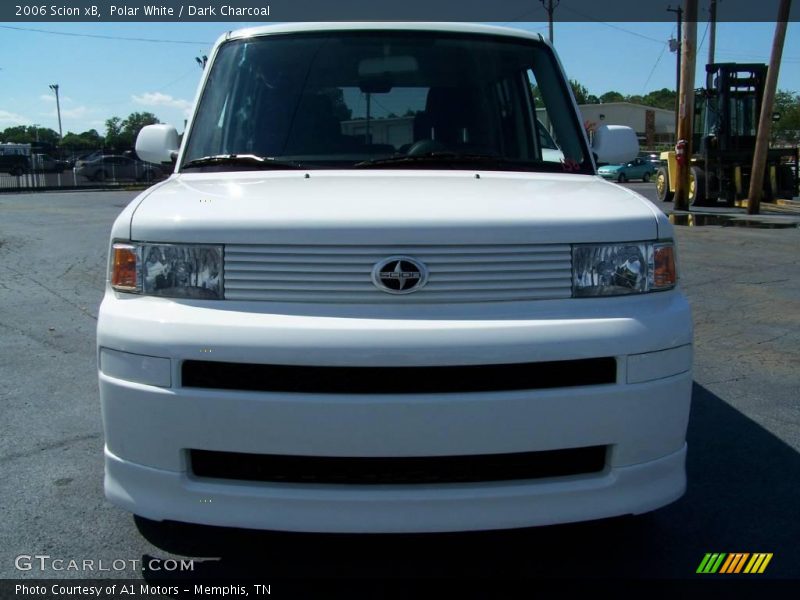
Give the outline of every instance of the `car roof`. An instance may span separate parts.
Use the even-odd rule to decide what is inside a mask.
[[[541,34],[507,27],[468,23],[432,22],[314,22],[312,23],[286,23],[277,25],[257,26],[231,31],[221,36],[217,43],[228,40],[274,34],[334,31],[427,31],[509,36],[542,42],[545,41]]]

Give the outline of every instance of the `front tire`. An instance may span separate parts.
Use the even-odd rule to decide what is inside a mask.
[[[672,202],[674,196],[674,192],[670,190],[669,172],[666,167],[663,166],[658,168],[656,175],[656,190],[659,201],[664,202]]]
[[[706,202],[706,196],[705,179],[706,175],[703,169],[696,167],[691,167],[690,171],[689,192],[688,197],[690,206],[704,206]]]
[[[619,184],[620,183],[624,183],[628,180],[627,179],[624,173],[620,173],[617,180]]]
[[[651,174],[649,173],[645,173],[642,178],[642,181],[646,183],[650,181]]]

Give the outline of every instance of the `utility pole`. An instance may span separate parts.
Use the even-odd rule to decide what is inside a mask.
[[[61,116],[60,109],[59,88],[59,84],[53,84],[48,87],[55,92],[55,94],[57,105],[57,109],[59,132],[59,138],[60,142],[63,138]]]
[[[554,9],[560,4],[560,0],[540,0],[548,14],[549,30],[549,40],[552,45],[553,43],[553,17]]]
[[[709,35],[708,58],[708,64],[713,64],[715,56],[716,20],[717,10],[717,0],[710,0],[709,19]]]
[[[748,214],[758,214],[760,209],[771,125],[773,108],[782,53],[790,10],[791,0],[781,0],[779,7],[769,66],[768,69],[761,109],[751,172],[747,210]]]
[[[684,9],[684,23],[681,56],[681,73],[680,82],[677,139],[686,141],[685,160],[678,162],[677,167],[674,205],[676,210],[688,210],[688,196],[690,177],[690,158],[692,154],[692,122],[693,118],[695,67],[696,57],[698,0],[685,0]]]
[[[677,142],[678,118],[680,103],[680,99],[679,92],[680,88],[681,66],[682,21],[683,10],[679,5],[677,9],[667,8],[667,11],[676,13],[677,25],[677,40],[670,40],[670,52],[676,52],[676,88],[675,111],[675,139]]]

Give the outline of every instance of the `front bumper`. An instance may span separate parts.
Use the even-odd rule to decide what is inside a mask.
[[[116,504],[145,517],[221,525],[303,531],[440,531],[515,527],[573,521],[649,511],[677,499],[685,490],[684,456],[691,387],[691,323],[688,305],[679,291],[636,297],[530,303],[528,311],[498,306],[493,318],[453,317],[453,307],[433,310],[426,318],[356,318],[347,314],[312,315],[270,312],[248,303],[185,302],[107,295],[100,309],[98,347],[114,351],[101,356],[100,391],[106,437],[106,495]],[[564,360],[610,356],[617,358],[617,383],[553,389],[425,394],[321,394],[182,388],[180,363],[192,359],[269,364],[348,366],[416,366],[494,364]],[[607,465],[601,473],[535,480],[468,483],[384,485],[288,484],[202,479],[191,474],[187,449],[283,455],[361,457],[446,456],[542,451],[596,445],[608,446]]]
[[[106,450],[105,494],[116,505],[147,518],[226,526],[290,531],[376,533],[463,531],[514,528],[580,521],[651,511],[680,498],[685,490],[685,461],[686,445],[673,453],[648,463],[610,469],[600,476],[580,479],[431,486],[320,486],[282,485],[256,486],[230,482],[196,480],[184,473],[149,468],[122,460]]]

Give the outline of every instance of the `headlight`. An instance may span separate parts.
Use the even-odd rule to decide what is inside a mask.
[[[111,285],[115,290],[146,295],[170,297],[210,299],[219,299],[223,298],[222,281],[222,246],[166,244],[115,243],[112,248]]]
[[[677,280],[673,242],[651,242],[645,243],[607,244],[597,245],[573,245],[573,297],[579,297],[623,295],[665,290],[673,288]]]

